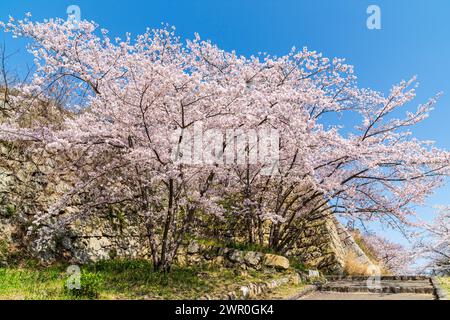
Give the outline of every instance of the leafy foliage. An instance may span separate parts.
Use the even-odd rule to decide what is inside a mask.
[[[72,296],[78,299],[97,299],[100,294],[101,279],[101,275],[97,273],[83,272],[82,271],[80,279],[80,288],[68,288],[66,283],[64,283],[64,286],[68,292],[70,296]]]

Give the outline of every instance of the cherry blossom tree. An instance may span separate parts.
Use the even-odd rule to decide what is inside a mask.
[[[414,98],[415,78],[394,86],[387,97],[377,92],[357,88],[352,68],[339,59],[329,60],[316,53],[304,50],[300,52],[293,51],[283,58],[265,57],[261,63],[256,57],[245,63],[213,46],[200,43],[193,49],[205,64],[206,72],[214,72],[214,78],[246,82],[246,91],[239,102],[240,108],[234,113],[240,128],[254,128],[265,126],[276,128],[280,133],[280,162],[276,167],[278,172],[268,177],[261,174],[261,166],[242,166],[233,168],[235,178],[225,184],[231,189],[227,194],[236,195],[236,190],[240,190],[236,214],[245,218],[249,243],[258,238],[261,245],[265,240],[263,223],[270,220],[269,245],[282,253],[289,250],[298,238],[297,219],[301,216],[316,219],[324,215],[336,213],[352,219],[369,220],[380,220],[394,227],[399,227],[408,222],[408,217],[414,214],[410,204],[420,203],[438,186],[442,184],[442,176],[448,173],[449,154],[433,147],[432,143],[411,138],[410,128],[427,118],[436,100],[432,99],[404,117],[398,119],[393,117]],[[344,134],[338,125],[326,128],[323,124],[324,117],[332,115],[344,115],[355,112],[361,116],[361,123],[355,125],[355,132]]]
[[[386,269],[386,270],[395,274],[404,274],[411,273],[413,262],[414,264],[414,256],[410,250],[408,250],[402,245],[395,243],[375,234],[372,233],[364,235],[362,239],[367,247],[375,256],[375,258],[382,268]]]
[[[434,189],[443,183],[443,176],[449,173],[450,153],[434,148],[433,143],[412,138],[410,128],[426,119],[435,102],[435,98],[396,119],[399,109],[406,107],[414,97],[415,79],[395,85],[387,96],[372,90],[358,88],[352,67],[340,59],[328,59],[315,52],[294,49],[285,56],[258,55],[247,58],[221,49],[197,36],[183,45],[170,27],[148,31],[132,39],[129,33],[124,39],[110,39],[108,32],[92,22],[83,21],[74,26],[60,19],[53,19],[40,23],[29,21],[28,17],[17,22],[12,18],[2,26],[6,31],[31,40],[30,51],[35,57],[36,70],[31,80],[13,100],[32,105],[37,97],[50,98],[51,89],[64,89],[68,97],[66,107],[78,111],[76,116],[67,118],[62,128],[19,128],[14,121],[0,125],[1,138],[7,140],[27,139],[42,142],[48,150],[68,157],[60,171],[64,175],[74,174],[76,178],[72,186],[50,210],[38,214],[34,222],[35,230],[40,230],[42,243],[46,243],[53,233],[80,215],[91,214],[101,207],[120,204],[145,217],[155,268],[165,271],[169,269],[180,244],[196,223],[206,215],[220,220],[234,216],[249,243],[259,242],[285,254],[299,238],[298,218],[316,219],[331,214],[364,220],[380,220],[395,226],[405,224],[414,212],[410,205],[422,202]],[[279,161],[252,163],[248,161],[255,146],[263,143],[261,136],[241,150],[248,160],[223,163],[223,156],[235,148],[234,142],[247,131],[275,130],[279,137],[278,145]],[[208,130],[233,133],[217,147],[212,158],[204,155],[200,162],[178,161],[190,152],[178,152],[190,135],[190,131],[199,123],[203,134]],[[352,130],[342,127],[339,118],[351,114],[359,119]],[[77,214],[62,214],[66,208],[76,206]]]
[[[424,223],[422,226],[422,232],[416,236],[417,240],[415,244],[415,255],[417,259],[425,259],[425,265],[421,268],[426,271],[431,271],[436,274],[443,274],[447,275],[450,274],[450,207],[440,207],[437,215],[431,223]]]

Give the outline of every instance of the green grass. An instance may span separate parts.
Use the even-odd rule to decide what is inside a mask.
[[[204,267],[174,267],[169,274],[164,274],[153,271],[152,265],[146,261],[140,260],[136,261],[105,261],[82,267],[82,287],[84,282],[93,287],[92,295],[75,295],[66,289],[66,281],[70,275],[66,272],[67,266],[61,265],[46,267],[41,267],[31,263],[21,266],[6,268],[0,268],[0,299],[41,300],[79,299],[93,298],[98,290],[97,299],[196,299],[206,294],[213,295],[239,289],[241,285],[251,282],[265,281],[282,276],[282,273],[267,273],[259,271],[236,272],[231,269]]]
[[[27,267],[11,269],[0,268],[0,299],[15,299],[36,300],[67,299],[71,298],[64,292],[64,269],[58,266],[42,269],[38,269]]]
[[[238,243],[231,242],[226,244],[227,247],[242,251],[252,251],[266,253],[272,254],[276,254],[276,252],[272,249],[268,247],[259,245],[259,244]]]
[[[446,291],[449,298],[450,298],[450,276],[446,276],[448,277],[440,277],[438,278],[442,289]]]

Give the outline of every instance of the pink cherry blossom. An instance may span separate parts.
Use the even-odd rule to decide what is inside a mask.
[[[45,22],[32,22],[27,18],[20,21],[11,20],[2,25],[5,31],[30,40],[29,50],[35,57],[36,69],[31,81],[20,88],[20,93],[10,103],[32,107],[41,99],[50,100],[63,87],[65,94],[64,106],[78,112],[67,118],[62,128],[41,127],[25,128],[19,126],[15,116],[0,124],[0,139],[29,139],[39,142],[64,154],[73,154],[62,170],[76,175],[72,188],[47,211],[36,216],[33,230],[43,230],[41,238],[46,239],[80,215],[92,214],[96,209],[113,204],[127,205],[137,214],[145,216],[154,263],[162,269],[168,269],[182,240],[206,214],[220,220],[232,215],[240,217],[246,240],[269,246],[282,253],[288,251],[299,238],[298,217],[316,218],[330,213],[370,221],[381,221],[392,226],[404,225],[414,213],[413,204],[421,203],[438,187],[449,172],[450,154],[433,146],[430,142],[417,140],[411,136],[410,128],[427,118],[436,101],[436,97],[400,118],[394,116],[415,98],[416,78],[394,85],[387,96],[372,90],[358,88],[352,66],[341,59],[328,59],[316,52],[304,49],[279,57],[264,55],[245,57],[222,50],[210,42],[201,40],[199,35],[183,44],[171,28],[149,30],[133,39],[128,33],[124,40],[111,38],[93,22],[82,21],[74,28],[62,19],[51,19]],[[202,122],[203,130],[236,130],[276,129],[280,138],[278,171],[269,176],[261,174],[263,164],[193,164],[177,163],[172,156],[177,147],[172,138],[175,131],[185,131]],[[342,128],[342,122],[327,127],[325,117],[331,115],[346,116],[349,112],[361,119],[351,128]],[[59,211],[75,205],[80,213],[61,217]],[[233,210],[223,208],[223,200],[234,202]],[[178,143],[185,139],[181,134]]]

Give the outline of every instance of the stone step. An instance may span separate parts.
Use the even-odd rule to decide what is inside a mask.
[[[354,286],[350,287],[346,286],[342,286],[324,285],[319,288],[320,291],[327,292],[359,292],[382,293],[404,293],[427,294],[434,294],[435,292],[434,287],[424,287],[420,286],[412,287],[390,286],[382,286],[379,288],[370,288],[366,286]]]
[[[430,277],[426,276],[418,275],[399,275],[397,276],[382,276],[381,275],[380,280],[385,281],[411,281],[426,280],[430,280]],[[329,281],[338,281],[342,280],[355,281],[365,281],[372,277],[366,276],[343,276],[335,275],[333,276],[325,276],[325,278]]]
[[[435,294],[435,289],[429,277],[418,277],[414,278],[408,277],[397,277],[382,277],[378,285],[373,281],[368,282],[369,277],[355,277],[351,278],[346,277],[339,280],[329,281],[318,288],[322,291],[341,292],[362,292],[385,293],[405,293],[428,294]]]

